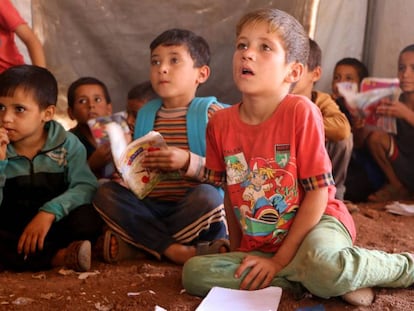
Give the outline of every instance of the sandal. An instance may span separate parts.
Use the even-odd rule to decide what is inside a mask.
[[[387,184],[384,186],[376,192],[368,196],[368,201],[377,203],[390,201],[405,200],[410,199],[410,197],[408,191],[404,188],[398,189],[391,185],[391,184]]]
[[[78,272],[85,272],[90,270],[91,264],[91,243],[87,239],[83,241],[77,241],[73,242],[66,248],[66,252],[64,262],[66,268],[74,270]]]
[[[123,260],[144,258],[146,255],[141,250],[134,246],[126,242],[117,234],[111,230],[106,230],[103,236],[103,246],[102,250],[103,260],[108,263],[115,263]],[[116,239],[118,246],[118,252],[116,256],[112,257],[111,254],[111,246],[112,236]]]
[[[220,253],[220,250],[223,246],[226,250],[226,252],[230,252],[230,245],[229,240],[225,239],[218,239],[213,241],[201,242],[197,243],[196,250],[196,254],[197,256],[201,255],[216,254]]]

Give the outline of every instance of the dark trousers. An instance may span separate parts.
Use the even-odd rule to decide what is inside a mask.
[[[91,204],[87,204],[79,207],[72,211],[58,222],[53,223],[46,237],[43,250],[30,254],[25,259],[25,254],[17,254],[17,244],[22,233],[21,229],[17,230],[8,229],[4,228],[0,228],[0,267],[4,269],[10,269],[18,271],[30,270],[35,271],[51,269],[51,262],[57,251],[68,246],[71,242],[79,240],[90,240],[93,244],[102,231],[103,222],[98,214]]]

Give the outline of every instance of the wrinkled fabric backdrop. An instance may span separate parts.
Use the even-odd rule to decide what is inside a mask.
[[[410,23],[414,16],[414,0],[278,0],[271,1],[255,0],[65,0],[11,0],[30,23],[44,44],[48,67],[55,75],[59,83],[59,113],[66,115],[66,91],[70,83],[81,76],[94,76],[106,83],[110,91],[115,111],[124,110],[126,102],[126,94],[132,86],[147,79],[149,75],[149,44],[158,34],[169,28],[187,28],[206,38],[210,45],[212,54],[211,68],[212,72],[208,82],[200,87],[198,95],[213,95],[223,102],[233,103],[239,100],[239,95],[233,84],[231,66],[235,35],[235,26],[239,18],[248,11],[262,7],[275,7],[294,15],[305,27],[323,50],[323,73],[321,81],[316,85],[319,89],[330,92],[330,83],[335,62],[344,57],[355,57],[363,60],[368,66],[372,75],[388,77],[396,75],[396,63],[399,50],[404,46],[414,41],[410,33]]]

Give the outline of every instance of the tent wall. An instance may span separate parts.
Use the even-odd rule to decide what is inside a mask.
[[[200,1],[178,0],[173,1],[135,0],[78,0],[64,1],[32,0],[34,23],[37,30],[43,35],[49,68],[55,73],[61,85],[62,94],[65,94],[68,84],[81,76],[95,76],[108,85],[116,111],[124,108],[127,91],[135,84],[149,78],[149,44],[158,34],[169,28],[185,28],[190,29],[206,38],[210,45],[212,53],[212,74],[208,82],[199,88],[199,95],[216,95],[221,101],[230,103],[239,100],[239,95],[233,84],[231,73],[232,54],[234,49],[235,26],[241,15],[250,10],[264,6],[277,7],[289,12],[303,22],[302,18],[308,10],[307,4],[311,0],[269,1],[258,0],[254,1],[241,0],[233,1],[211,0]]]
[[[305,26],[309,27],[309,14],[313,3],[319,3],[316,18],[314,37],[323,50],[323,75],[316,88],[329,92],[333,68],[336,61],[344,57],[354,57],[364,60],[372,75],[385,76],[396,76],[396,62],[399,50],[412,41],[409,24],[414,14],[414,2],[410,0],[280,0],[276,1],[262,0],[202,0],[198,1],[184,0],[66,0],[59,1],[40,0],[12,0],[26,19],[32,18],[32,25],[43,41],[49,69],[56,75],[60,88],[60,100],[61,114],[66,112],[66,91],[69,84],[80,76],[96,76],[108,85],[113,101],[115,111],[124,109],[127,91],[135,84],[149,78],[149,44],[160,32],[173,27],[188,28],[205,37],[210,44],[212,52],[212,75],[206,84],[200,87],[199,95],[215,95],[224,102],[232,103],[240,99],[232,80],[231,70],[235,25],[240,16],[250,10],[261,7],[275,7],[286,11],[298,18]]]
[[[391,1],[385,0],[370,0],[370,10],[369,15],[370,19],[369,28],[369,33],[366,40],[366,47],[364,55],[364,59],[370,71],[371,75],[382,77],[393,77],[397,75],[397,64],[399,52],[407,45],[414,44],[413,28],[414,14],[414,1],[410,0],[395,0]]]
[[[336,62],[345,57],[353,57],[362,60],[365,32],[365,26],[367,11],[367,0],[321,0],[319,6],[316,23],[316,29],[314,39],[320,46],[322,50],[322,76],[316,87],[321,90],[328,92],[331,91],[332,72]]]

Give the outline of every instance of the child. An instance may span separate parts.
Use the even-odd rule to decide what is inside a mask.
[[[293,89],[293,93],[306,96],[316,104],[321,111],[323,119],[323,123],[325,132],[325,145],[332,163],[332,171],[337,191],[335,197],[340,200],[344,200],[345,188],[345,183],[349,161],[351,157],[353,145],[350,124],[344,113],[340,111],[338,106],[329,94],[313,90],[314,85],[320,78],[322,73],[321,62],[322,51],[318,45],[314,40],[309,39],[309,56],[304,68],[304,73]],[[349,204],[349,209],[356,208],[356,206]]]
[[[384,104],[377,109],[377,113],[397,118],[397,135],[391,135],[382,131],[375,131],[370,133],[367,139],[367,144],[371,153],[386,176],[388,183],[376,192],[367,197],[369,201],[380,202],[412,199],[414,192],[414,168],[413,164],[414,156],[414,150],[411,144],[414,134],[414,64],[414,45],[410,45],[401,50],[398,60],[398,76],[402,93],[400,100],[396,102],[384,101]]]
[[[78,271],[88,271],[91,263],[91,240],[96,239],[101,229],[101,220],[90,203],[97,186],[97,181],[87,165],[85,149],[76,137],[67,131],[58,123],[52,120],[56,109],[57,93],[57,82],[49,70],[33,65],[20,65],[9,68],[0,75],[0,165],[1,185],[0,208],[2,216],[0,220],[0,266],[7,269],[26,270],[40,270],[63,265]]]
[[[126,108],[127,116],[127,123],[132,133],[134,133],[136,117],[138,111],[144,104],[153,99],[157,98],[157,95],[153,89],[150,81],[146,81],[141,83],[140,83],[135,86],[128,92],[127,101],[127,110]]]
[[[335,101],[343,96],[338,92],[337,83],[342,82],[354,82],[359,86],[362,80],[366,77],[368,77],[368,71],[366,67],[362,62],[355,58],[346,57],[340,60],[336,63],[334,69],[333,73],[332,86],[332,96]]]
[[[340,82],[353,82],[360,86],[362,80],[368,76],[368,71],[366,67],[362,62],[355,58],[343,58],[336,63],[333,73],[332,86],[332,97],[337,103],[342,111],[347,117],[351,125],[351,129],[353,134],[353,149],[351,159],[348,166],[347,179],[345,183],[346,187],[345,199],[348,201],[359,202],[366,201],[369,194],[374,191],[378,190],[384,183],[384,177],[380,169],[364,146],[367,134],[362,119],[353,117],[347,108],[343,97],[339,94],[338,89],[336,84]]]
[[[151,57],[150,77],[152,86],[160,98],[147,103],[139,110],[135,126],[134,139],[138,138],[152,130],[160,132],[168,145],[168,149],[148,152],[143,162],[148,169],[159,169],[168,174],[168,178],[161,181],[144,200],[140,200],[129,190],[114,182],[106,183],[99,188],[94,200],[95,207],[112,230],[105,233],[104,254],[105,261],[114,261],[124,259],[127,255],[121,252],[120,244],[125,245],[125,241],[152,254],[159,259],[163,256],[180,265],[197,254],[227,251],[227,229],[224,214],[222,195],[214,186],[202,183],[202,176],[205,159],[205,129],[208,118],[222,107],[215,98],[195,98],[197,87],[208,79],[210,72],[209,64],[210,52],[207,42],[201,37],[188,30],[178,29],[171,29],[162,33],[150,43]]]
[[[380,251],[363,249],[353,246],[355,231],[353,219],[342,202],[334,198],[335,191],[330,162],[325,147],[323,123],[320,111],[312,102],[303,96],[289,95],[292,84],[300,80],[308,55],[308,38],[302,26],[291,15],[276,9],[263,9],[249,13],[241,18],[237,26],[236,50],[233,57],[233,75],[236,85],[243,95],[241,103],[218,112],[210,119],[207,130],[206,168],[210,182],[226,182],[225,193],[225,206],[230,238],[230,248],[236,252],[193,257],[184,265],[182,278],[184,287],[188,293],[203,296],[214,286],[252,290],[272,285],[286,287],[299,283],[314,295],[325,298],[344,295],[349,302],[362,293],[364,303],[370,303],[374,297],[371,286],[407,287],[414,283],[414,261],[410,254],[388,254]]]
[[[98,179],[111,177],[114,172],[114,168],[112,160],[112,155],[109,143],[97,146],[95,139],[87,123],[88,120],[94,118],[102,116],[108,116],[112,114],[112,102],[107,88],[105,84],[99,80],[93,77],[82,77],[75,81],[69,86],[67,94],[68,106],[68,114],[71,119],[77,121],[77,126],[69,130],[75,134],[86,147],[88,163],[93,172]]]
[[[15,42],[14,33],[20,38],[27,48],[32,64],[45,67],[46,63],[43,48],[38,38],[27,24],[13,5],[9,0],[0,0],[0,72],[1,72],[10,67],[16,65],[24,64],[24,59],[18,50],[18,48]]]

